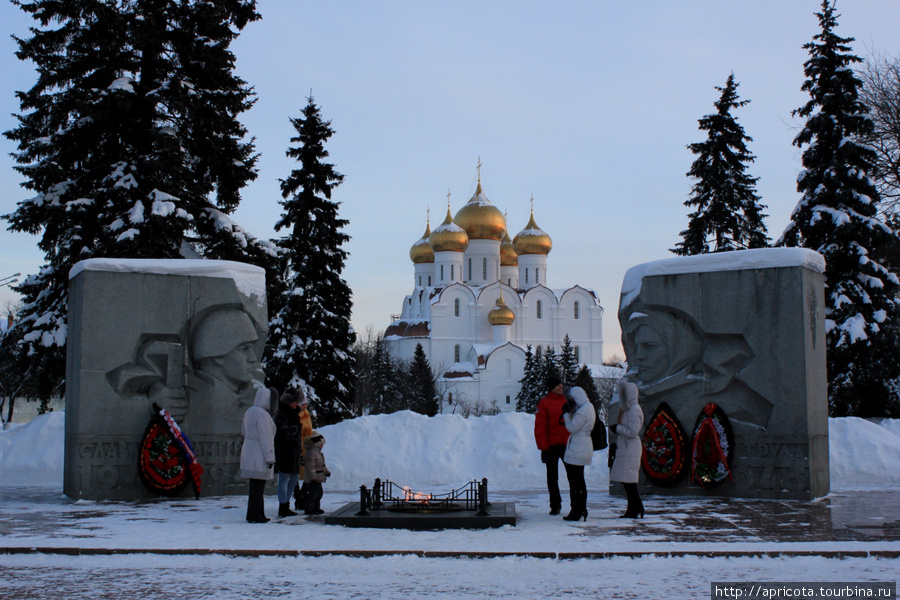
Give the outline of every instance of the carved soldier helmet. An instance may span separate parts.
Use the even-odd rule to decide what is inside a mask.
[[[259,335],[250,318],[246,313],[240,310],[231,308],[221,308],[207,314],[194,330],[192,338],[192,356],[194,360],[200,360],[206,358],[224,356],[240,345],[250,342],[255,342],[259,341]]]

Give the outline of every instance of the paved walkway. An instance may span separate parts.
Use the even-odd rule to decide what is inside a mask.
[[[406,543],[400,534],[392,545],[380,546],[377,538],[362,539],[332,525],[316,531],[328,534],[327,546],[287,546],[274,539],[272,547],[213,544],[204,547],[202,536],[187,546],[136,546],[121,529],[124,522],[152,519],[162,523],[171,515],[191,512],[193,519],[220,518],[230,527],[241,526],[244,498],[230,498],[172,501],[162,510],[159,503],[73,502],[60,494],[26,488],[0,488],[0,512],[6,513],[0,521],[0,554],[42,553],[55,554],[111,554],[128,553],[262,555],[316,555],[339,554],[366,556],[403,553],[424,556],[481,556],[520,555],[562,558],[656,555],[815,555],[900,557],[900,490],[835,493],[815,501],[662,497],[645,497],[646,518],[637,520],[615,518],[624,510],[624,499],[595,493],[588,504],[590,515],[587,521],[570,524],[568,538],[597,539],[591,546],[560,544],[549,538],[546,549],[540,543],[518,544],[513,534],[505,544],[499,532],[491,534],[493,541],[482,546],[456,545],[446,549],[438,545],[421,544],[423,537]],[[531,534],[542,527],[553,533],[562,525],[546,514],[544,492],[496,492],[491,499],[515,502],[521,520],[517,530]],[[325,506],[333,509],[354,498],[350,493],[334,493]],[[297,517],[295,524],[311,524]],[[821,543],[840,543],[833,547]]]

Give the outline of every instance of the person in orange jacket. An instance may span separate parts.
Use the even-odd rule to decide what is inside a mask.
[[[558,376],[550,376],[547,385],[548,393],[538,404],[535,416],[534,434],[537,447],[541,452],[541,460],[546,466],[547,483],[550,499],[550,515],[560,514],[562,502],[558,482],[559,463],[564,457],[567,442],[570,435],[562,419],[563,409],[566,403],[566,399],[563,394],[564,385]]]
[[[305,441],[312,435],[313,429],[312,419],[309,410],[309,402],[303,389],[299,387],[292,391],[300,400],[297,415],[300,421],[301,435],[301,440]],[[303,483],[302,488],[299,483],[294,487],[294,509],[299,511],[305,509],[306,496],[308,491],[304,478],[305,466],[301,463],[299,478]],[[301,451],[303,457],[306,452],[306,447],[301,443]]]

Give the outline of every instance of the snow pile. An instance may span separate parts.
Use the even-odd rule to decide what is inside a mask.
[[[14,426],[10,430],[0,431],[0,485],[52,485],[62,488],[63,472],[65,417],[63,411],[42,415],[25,425]]]
[[[475,480],[488,479],[493,490],[543,490],[546,484],[543,466],[533,440],[533,416],[522,413],[505,413],[490,417],[464,418],[458,415],[440,415],[430,418],[407,411],[387,415],[367,416],[320,428],[327,441],[324,451],[332,476],[326,484],[329,490],[355,490],[361,485],[371,486],[376,477],[409,487],[414,491],[441,493]],[[857,418],[829,419],[831,486],[832,491],[900,488],[900,420],[888,419],[875,423]],[[0,485],[44,485],[62,487],[64,444],[64,412],[55,412],[35,418],[31,423],[0,432]],[[605,489],[608,485],[607,453],[602,451],[594,453],[594,464],[584,471],[589,489]],[[565,475],[560,467],[560,479],[565,489]]]
[[[546,487],[546,474],[533,438],[534,416],[523,413],[504,413],[489,417],[465,418],[458,415],[439,415],[430,418],[410,411],[402,411],[393,414],[362,417],[319,429],[327,437],[324,451],[332,476],[326,485],[335,489],[354,489],[362,485],[371,486],[376,477],[423,492],[444,492],[475,480],[488,479],[490,487],[497,490],[539,490]],[[586,469],[586,481],[595,489],[608,486],[607,456],[604,450],[594,454],[594,464]],[[566,479],[560,464],[561,480]]]
[[[846,418],[829,419],[829,435],[831,488],[843,490],[900,487],[900,419],[885,419],[879,424],[855,417]]]

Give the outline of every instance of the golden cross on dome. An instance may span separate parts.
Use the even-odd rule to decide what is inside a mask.
[[[449,210],[450,210],[451,200],[451,193],[449,189],[448,190],[447,197],[448,203],[447,201],[448,209]]]
[[[481,172],[482,164],[480,158],[480,156],[478,156],[477,169],[478,180],[480,183],[481,177]]]

